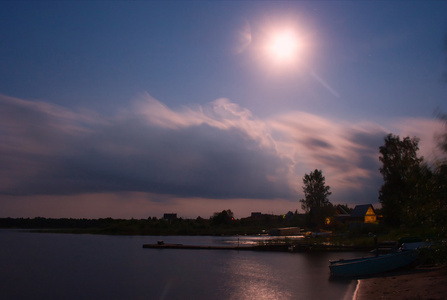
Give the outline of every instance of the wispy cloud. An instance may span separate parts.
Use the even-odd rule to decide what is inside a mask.
[[[344,203],[375,202],[381,180],[379,172],[378,149],[389,130],[376,124],[355,124],[325,119],[308,113],[294,111],[264,119],[255,117],[250,111],[226,99],[219,99],[205,106],[185,107],[174,110],[148,95],[143,95],[132,108],[114,117],[105,117],[92,112],[80,112],[43,102],[36,102],[0,96],[0,193],[9,197],[32,195],[62,195],[66,196],[119,193],[141,193],[154,199],[160,194],[163,203],[169,198],[181,204],[181,199],[203,199],[247,199],[264,199],[274,201],[297,201],[301,195],[302,176],[317,168],[322,170],[333,192],[331,201]],[[394,134],[408,133],[422,127],[433,135],[439,123],[433,120],[413,120],[412,123],[404,122],[393,126],[402,130]],[[434,145],[426,133],[421,139],[421,148],[426,149]]]
[[[237,38],[235,52],[237,54],[239,54],[245,51],[250,45],[252,41],[251,27],[249,22],[245,21],[243,26],[241,27],[237,33]]]

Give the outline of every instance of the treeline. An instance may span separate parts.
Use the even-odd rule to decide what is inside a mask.
[[[382,164],[380,171],[383,176],[384,182],[379,192],[379,199],[381,203],[384,222],[391,227],[405,229],[409,231],[417,231],[442,237],[447,236],[447,223],[445,219],[447,215],[447,160],[439,160],[430,164],[418,155],[418,145],[419,139],[406,137],[402,139],[389,133],[385,138],[385,144],[380,147],[380,160]],[[447,135],[440,143],[441,148],[447,153]]]
[[[143,219],[114,219],[110,218],[96,219],[79,219],[63,218],[59,219],[36,217],[38,218],[0,218],[0,228],[30,229],[34,231],[72,233],[110,234],[123,235],[236,235],[268,233],[271,229],[281,227],[298,226],[303,223],[303,215],[291,214],[287,217],[283,216],[269,215],[264,215],[253,218],[234,219],[231,210],[226,210],[219,213],[216,213],[208,219],[201,218],[191,219],[176,218],[171,220],[153,218]]]

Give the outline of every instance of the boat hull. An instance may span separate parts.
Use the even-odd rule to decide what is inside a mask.
[[[408,250],[379,256],[344,260],[332,261],[329,266],[332,276],[349,277],[372,275],[375,274],[389,271],[409,265],[417,259],[418,255],[417,251]]]

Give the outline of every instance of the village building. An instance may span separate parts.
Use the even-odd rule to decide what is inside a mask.
[[[163,219],[171,221],[177,219],[177,214],[175,213],[165,213],[163,217]]]
[[[335,210],[334,219],[339,222],[346,224],[350,219],[351,218],[351,214],[343,208],[344,207],[340,205],[336,205],[335,208]]]
[[[251,218],[260,218],[262,217],[262,213],[260,212],[251,212]]]
[[[375,223],[377,220],[377,216],[372,205],[370,204],[367,204],[363,205],[357,205],[352,212],[350,217],[351,221],[355,221],[363,223]]]

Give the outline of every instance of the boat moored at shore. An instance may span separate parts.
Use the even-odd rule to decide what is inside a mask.
[[[372,275],[393,270],[407,266],[414,262],[418,257],[418,252],[415,250],[405,250],[396,252],[378,256],[367,257],[351,259],[343,259],[335,261],[331,261],[329,266],[332,276],[343,277],[352,277]]]

